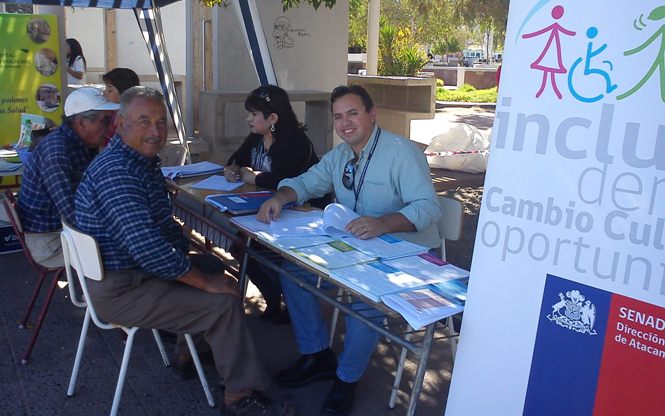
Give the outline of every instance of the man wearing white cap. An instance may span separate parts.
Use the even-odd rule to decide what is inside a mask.
[[[59,234],[61,227],[61,216],[71,223],[75,223],[74,195],[83,174],[98,152],[98,148],[107,135],[113,111],[119,108],[118,104],[108,102],[98,89],[90,87],[83,87],[72,92],[65,101],[63,124],[49,134],[37,145],[25,167],[19,196],[18,211],[25,233],[26,243],[35,261],[47,267],[55,267],[64,265]]]

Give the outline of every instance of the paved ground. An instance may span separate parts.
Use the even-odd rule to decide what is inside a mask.
[[[123,346],[119,330],[103,331],[93,328],[88,335],[86,353],[80,370],[76,396],[68,399],[65,395],[84,311],[74,307],[69,300],[66,287],[57,291],[31,360],[27,365],[20,364],[20,358],[30,335],[30,330],[19,330],[16,322],[23,311],[36,277],[21,253],[0,255],[0,392],[0,415],[101,415],[109,412]],[[129,369],[120,411],[123,415],[218,415],[217,410],[208,408],[199,384],[194,381],[182,381],[169,369],[164,368],[149,333],[144,331],[137,337]],[[381,343],[359,387],[357,405],[352,415],[404,415],[414,369],[413,365],[408,365],[395,410],[387,409],[387,403],[399,349],[391,344]],[[470,266],[473,242],[484,175],[471,175],[437,169],[432,176],[437,191],[462,200],[465,205],[465,225],[462,241],[448,245],[448,260],[465,268]],[[263,307],[261,297],[251,291],[246,306],[247,318],[266,368],[272,374],[293,362],[298,355],[289,326],[259,322],[258,317]],[[417,415],[443,415],[452,368],[449,341],[439,340],[434,344]],[[435,120],[414,122],[413,132],[430,138],[445,131],[452,123],[462,121],[487,129],[492,125],[493,111],[477,109],[446,109],[437,112]],[[322,382],[291,390],[274,389],[270,394],[289,397],[298,407],[302,416],[318,415],[320,406],[330,387],[331,382]],[[207,375],[212,385],[216,386],[216,375],[212,372]],[[220,401],[220,390],[216,388],[213,395]],[[340,337],[333,348],[340,352]]]

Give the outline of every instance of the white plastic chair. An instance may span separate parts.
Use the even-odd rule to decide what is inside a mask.
[[[72,302],[79,307],[87,307],[67,394],[69,397],[73,396],[77,377],[84,348],[86,337],[91,319],[100,329],[112,329],[119,328],[128,333],[110,415],[114,416],[117,414],[133,344],[135,334],[141,328],[116,325],[102,321],[97,314],[88,291],[86,277],[90,279],[100,281],[104,278],[104,273],[101,258],[96,240],[92,237],[77,230],[63,222],[63,229],[61,236],[68,285]],[[209,405],[214,408],[215,403],[211,393],[195,346],[190,334],[186,334],[185,337]],[[165,365],[167,368],[170,364],[159,333],[156,329],[151,329]],[[83,299],[80,299],[75,287],[71,268],[77,271],[78,281],[83,293]]]
[[[446,260],[446,250],[445,248],[446,240],[453,241],[457,241],[461,237],[463,220],[463,207],[460,201],[447,197],[439,196],[438,198],[442,211],[442,215],[437,224],[438,231],[442,240],[439,250],[439,255],[442,260]],[[389,408],[394,408],[395,402],[401,379],[408,350],[406,348],[402,348],[395,376],[393,388],[389,402]],[[445,330],[451,338],[451,352],[454,363],[459,339],[458,335],[454,328],[453,317],[451,316],[446,319]],[[411,334],[406,335],[407,340],[411,339]],[[409,325],[407,331],[413,330]]]

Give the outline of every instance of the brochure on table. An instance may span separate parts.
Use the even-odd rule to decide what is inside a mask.
[[[465,309],[463,305],[442,295],[430,287],[424,288],[389,294],[382,296],[382,301],[389,307],[400,313],[413,329],[419,329],[427,325],[461,312]]]
[[[164,176],[170,179],[185,178],[210,174],[222,172],[223,170],[223,166],[218,164],[206,161],[203,161],[187,165],[167,167],[162,167],[161,169]]]
[[[224,176],[220,175],[213,175],[211,176],[191,185],[191,189],[203,189],[221,191],[232,191],[244,184],[244,182],[229,182]]]
[[[501,81],[475,245],[464,320],[445,412],[446,416],[477,415],[664,415],[665,339],[665,107],[665,6],[662,1],[551,1],[514,0],[510,2]]]
[[[224,213],[227,211],[235,215],[239,215],[258,212],[262,204],[273,196],[273,192],[269,191],[258,191],[254,192],[234,193],[208,195],[205,197],[205,201],[211,204]]]

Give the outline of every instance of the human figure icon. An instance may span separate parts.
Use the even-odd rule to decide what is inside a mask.
[[[643,44],[633,49],[624,52],[624,56],[632,55],[640,52],[658,39],[660,39],[660,46],[658,51],[655,55],[656,57],[653,63],[642,79],[631,89],[617,96],[618,99],[623,99],[633,94],[641,88],[654,73],[658,69],[659,73],[661,100],[665,103],[665,24],[662,24],[654,34],[647,39]],[[665,18],[665,6],[659,6],[652,10],[647,18],[652,21],[658,21]]]
[[[562,95],[557,86],[555,76],[558,74],[566,73],[567,71],[562,62],[560,33],[570,36],[574,36],[577,33],[564,28],[556,21],[548,26],[535,32],[522,35],[524,39],[536,37],[546,33],[550,33],[548,40],[542,52],[530,66],[531,68],[543,71],[543,76],[540,88],[536,94],[536,98],[540,97],[546,87],[548,78],[557,97],[561,99]],[[558,4],[551,10],[551,15],[555,20],[559,20],[564,14],[564,8]],[[554,43],[554,51],[552,51],[552,43]]]
[[[617,88],[617,84],[612,84],[609,74],[604,70],[596,68],[591,68],[591,59],[603,52],[607,48],[607,44],[604,44],[595,50],[593,50],[593,44],[592,40],[598,35],[598,29],[593,26],[587,30],[586,35],[589,40],[585,60],[584,75],[597,74],[603,76],[606,82],[606,93],[610,93]],[[610,61],[604,60],[601,62],[609,65],[610,71],[614,68]]]
[[[568,75],[568,84],[570,92],[577,99],[583,102],[594,102],[603,98],[605,92],[607,95],[616,89],[617,85],[612,83],[609,73],[603,69],[592,67],[592,60],[608,48],[606,43],[594,50],[594,45],[593,40],[598,34],[598,30],[595,26],[591,26],[586,30],[586,35],[589,40],[587,47],[586,56],[577,58],[572,65]],[[582,95],[577,89],[574,84],[573,79],[575,75],[576,68],[584,61],[583,75],[587,76],[594,74],[600,75],[604,79],[605,83],[604,93],[598,94],[592,97]],[[603,60],[602,63],[608,65],[611,72],[613,69],[612,61]]]

